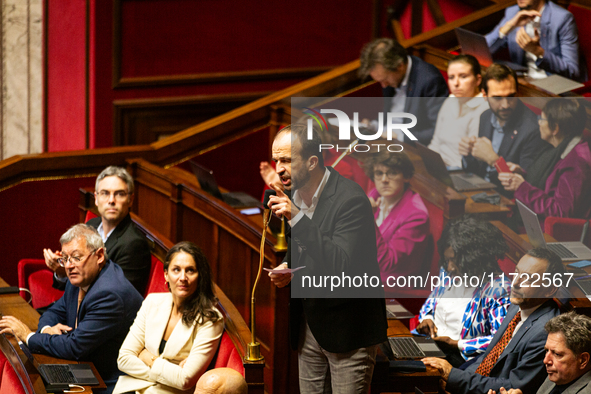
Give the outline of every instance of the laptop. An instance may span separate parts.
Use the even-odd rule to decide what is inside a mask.
[[[520,213],[530,242],[535,248],[539,247],[546,248],[553,251],[561,257],[562,261],[574,261],[578,260],[591,259],[591,250],[581,242],[560,242],[546,243],[543,232],[540,225],[537,214],[530,209],[518,199],[515,199]]]
[[[475,57],[482,66],[489,67],[494,61],[485,37],[477,33],[472,32],[462,28],[456,28],[455,32],[463,54],[469,54]],[[528,71],[528,68],[519,64],[510,62],[497,60],[496,63],[505,65],[517,72],[524,73]]]
[[[430,175],[441,181],[448,186],[451,187],[460,192],[465,191],[495,189],[496,185],[485,180],[477,175],[469,173],[458,173],[450,174],[440,154],[419,143],[416,143],[415,148],[422,159],[425,166]]]
[[[387,319],[390,320],[395,320],[410,319],[416,316],[409,311],[395,299],[386,299],[386,303]]]
[[[388,337],[388,341],[393,354],[393,358],[398,359],[433,357],[445,357],[445,353],[441,351],[433,339],[427,336],[419,336],[415,337]]]
[[[8,339],[6,338],[5,334],[0,334],[0,347],[2,352],[6,358],[10,363],[22,385],[23,388],[26,394],[35,394],[35,389],[34,391],[33,385],[22,361],[15,349]]]
[[[47,391],[69,389],[70,385],[93,386],[99,385],[99,381],[95,376],[89,364],[39,364],[30,351],[27,345],[19,340],[19,345],[24,354],[39,373],[43,380]]]
[[[221,193],[221,192],[212,171],[197,163],[192,160],[189,161],[193,172],[196,177],[197,178],[202,189],[214,197],[225,202],[233,208],[262,207],[262,202],[244,192],[237,192]]]

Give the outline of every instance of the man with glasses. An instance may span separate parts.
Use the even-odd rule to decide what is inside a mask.
[[[483,112],[480,118],[478,136],[466,137],[462,138],[459,145],[459,152],[463,157],[462,163],[465,170],[480,176],[491,182],[501,186],[498,180],[495,164],[500,157],[504,158],[506,162],[510,162],[525,170],[534,160],[540,152],[550,147],[540,137],[536,115],[517,98],[518,90],[517,78],[514,71],[503,65],[494,63],[488,68],[482,80],[482,92],[489,105],[490,109]]]
[[[11,333],[26,343],[32,352],[46,354],[61,359],[92,362],[107,385],[107,392],[111,392],[120,374],[117,365],[118,352],[141,305],[143,298],[125,277],[121,268],[109,260],[102,240],[96,229],[84,224],[77,224],[69,229],[59,240],[62,246],[58,262],[64,269],[69,280],[63,296],[43,314],[38,323],[39,331],[33,332],[24,323],[12,316],[4,316],[0,321],[0,333]]]
[[[150,271],[151,261],[149,246],[143,234],[133,224],[129,213],[134,197],[134,185],[133,178],[124,168],[109,166],[99,174],[96,180],[95,193],[95,200],[100,216],[89,220],[87,224],[97,229],[104,243],[111,260],[121,267],[126,277],[140,293],[144,294]],[[48,249],[44,249],[45,264],[54,272],[54,287],[63,291],[67,280],[65,271],[58,263],[59,253],[55,253]]]

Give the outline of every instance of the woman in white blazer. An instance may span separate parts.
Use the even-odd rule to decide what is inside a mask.
[[[190,242],[181,242],[169,250],[164,263],[164,275],[171,293],[154,293],[147,296],[119,352],[118,366],[121,371],[127,374],[120,377],[114,390],[113,394],[132,392],[145,394],[174,393],[192,393],[199,378],[206,370],[216,352],[224,328],[222,315],[215,307],[217,300],[214,295],[210,268],[206,258],[200,248]]]

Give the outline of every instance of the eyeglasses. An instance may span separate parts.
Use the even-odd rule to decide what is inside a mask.
[[[100,200],[108,200],[112,194],[116,200],[121,201],[125,200],[127,197],[129,193],[125,191],[121,190],[116,191],[111,193],[111,192],[106,190],[102,190],[96,193],[96,194]]]
[[[543,118],[541,114],[537,116],[538,120],[538,123],[540,123],[544,122],[548,120],[547,118]]]
[[[393,170],[388,170],[388,171],[384,173],[383,171],[377,170],[375,171],[374,172],[374,179],[382,179],[383,176],[386,175],[388,179],[393,180],[396,176],[400,174],[401,173]]]
[[[74,265],[78,265],[82,262],[86,260],[92,255],[96,252],[96,251],[97,250],[93,251],[89,254],[85,256],[72,256],[62,255],[62,257],[58,259],[58,262],[61,267],[65,267],[65,265],[69,262],[70,262]]]

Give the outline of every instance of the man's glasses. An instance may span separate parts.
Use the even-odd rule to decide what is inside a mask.
[[[85,256],[72,256],[62,255],[62,257],[58,259],[58,262],[61,267],[65,267],[65,265],[69,262],[74,265],[78,265],[82,262],[86,260],[92,255],[96,252],[96,251],[97,250],[93,251],[89,254]]]
[[[96,194],[100,200],[109,200],[112,194],[116,200],[121,201],[125,200],[127,197],[129,193],[125,191],[121,190],[115,191],[116,192],[111,192],[106,190],[102,190],[96,193]]]

